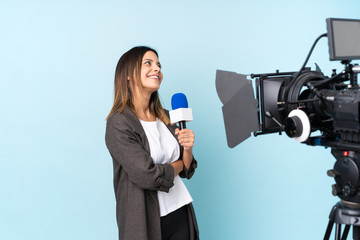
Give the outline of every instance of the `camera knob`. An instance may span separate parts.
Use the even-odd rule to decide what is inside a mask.
[[[333,196],[337,196],[341,193],[341,189],[337,184],[333,184],[332,187],[332,194]]]
[[[352,195],[354,191],[353,190],[354,188],[349,184],[347,185],[345,185],[342,189],[342,191],[343,195],[347,197],[348,196]]]

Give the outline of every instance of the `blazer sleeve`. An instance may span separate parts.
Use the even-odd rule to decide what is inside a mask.
[[[179,173],[179,175],[182,179],[183,178],[191,179],[195,172],[195,168],[196,169],[198,164],[197,163],[197,162],[194,157],[193,155],[193,159],[189,169],[188,169],[184,166],[183,170]],[[181,147],[181,154],[180,159],[182,159],[183,147]]]
[[[174,175],[174,168],[169,164],[154,164],[150,155],[145,149],[141,140],[137,134],[133,129],[131,122],[125,117],[120,114],[115,114],[109,118],[107,122],[105,139],[107,147],[114,161],[117,161],[127,174],[130,181],[131,181],[140,188],[144,189],[168,192],[173,185]]]

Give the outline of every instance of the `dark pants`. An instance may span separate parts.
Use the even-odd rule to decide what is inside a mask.
[[[189,226],[187,208],[187,206],[184,206],[179,209],[163,217],[161,217],[161,226],[162,240],[189,240],[190,237]]]

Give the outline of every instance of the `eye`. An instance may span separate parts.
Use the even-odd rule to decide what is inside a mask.
[[[149,61],[145,61],[144,64],[149,65],[151,65],[151,62]]]
[[[160,67],[162,67],[160,63],[157,64],[160,69],[162,68]]]

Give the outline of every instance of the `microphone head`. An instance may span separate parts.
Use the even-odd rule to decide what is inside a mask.
[[[173,95],[171,99],[171,103],[173,111],[174,110],[180,108],[188,108],[188,104],[186,96],[182,93],[177,93]]]

